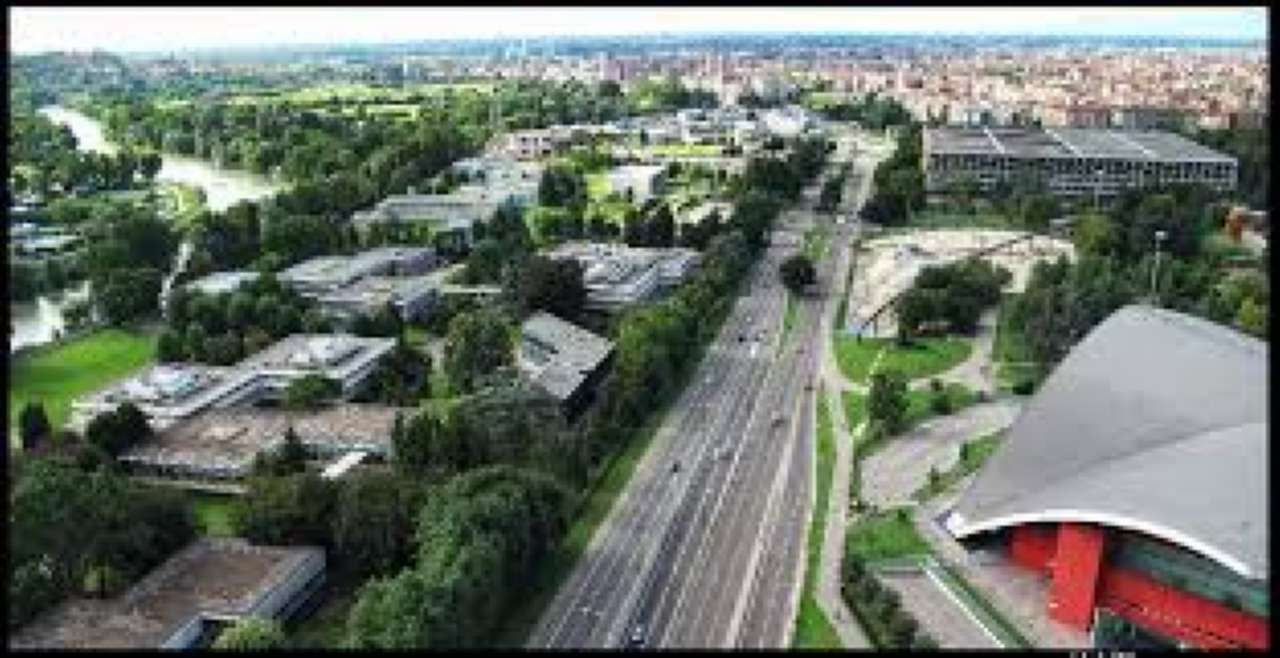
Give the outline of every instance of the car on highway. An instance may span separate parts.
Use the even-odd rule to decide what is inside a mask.
[[[674,474],[679,472],[681,465],[678,460],[673,463],[671,472]]]
[[[636,624],[632,629],[628,638],[628,645],[631,647],[643,647],[645,643],[646,627],[642,624]]]
[[[778,427],[782,425],[785,420],[784,415],[778,414],[773,417],[772,422],[772,427]]]

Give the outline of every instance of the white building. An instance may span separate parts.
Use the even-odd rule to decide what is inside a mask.
[[[634,203],[642,203],[655,196],[662,194],[665,190],[665,177],[666,167],[658,165],[623,165],[613,169],[607,175],[611,190],[627,198]]]

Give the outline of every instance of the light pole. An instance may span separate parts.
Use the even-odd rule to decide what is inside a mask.
[[[1155,231],[1155,252],[1151,278],[1150,297],[1153,303],[1158,305],[1158,299],[1156,294],[1161,252],[1160,248],[1161,244],[1167,235],[1165,231],[1161,230]]]
[[[1095,170],[1094,198],[1095,196],[1095,212],[1100,211],[1100,198],[1102,182],[1102,178],[1104,174],[1103,168],[1099,167]]]

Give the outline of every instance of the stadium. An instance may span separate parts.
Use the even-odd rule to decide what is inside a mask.
[[[1116,312],[1084,338],[1048,378],[1011,427],[1005,443],[945,517],[946,529],[965,544],[996,543],[1011,563],[1042,575],[1047,585],[1049,618],[1091,634],[1096,647],[1172,647],[1265,649],[1269,647],[1267,349],[1265,343],[1222,326],[1174,312],[1131,305]]]

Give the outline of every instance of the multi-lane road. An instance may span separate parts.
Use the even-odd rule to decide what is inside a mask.
[[[789,210],[781,217],[768,249],[750,276],[747,287],[685,390],[667,417],[626,488],[528,640],[531,647],[620,647],[638,640],[650,647],[785,647],[788,643],[798,597],[812,485],[814,383],[823,332],[820,309],[827,295],[799,298],[796,321],[784,341],[782,327],[786,294],[778,279],[777,264],[800,247],[804,231],[820,220],[809,210]],[[818,288],[825,292],[839,289],[830,265],[841,260],[833,256],[821,261]],[[847,226],[837,225],[831,243],[835,249],[848,248]],[[810,190],[803,205],[810,205],[816,195]]]

